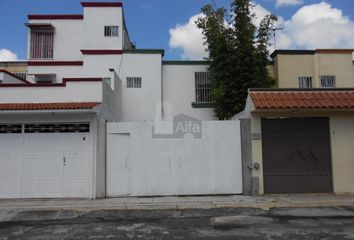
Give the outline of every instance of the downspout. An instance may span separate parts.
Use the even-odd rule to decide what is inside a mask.
[[[161,58],[161,116],[163,121],[165,117],[164,114],[165,116],[164,109],[164,105],[163,107],[164,102],[163,95],[163,70],[162,55]]]
[[[105,150],[104,148],[105,156],[105,184],[104,182],[105,189],[104,194],[104,198],[107,198],[107,171],[108,171],[107,164],[107,122],[109,121],[105,120]]]

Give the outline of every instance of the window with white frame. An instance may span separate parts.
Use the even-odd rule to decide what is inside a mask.
[[[321,75],[320,80],[321,87],[326,88],[330,88],[335,87],[335,76],[322,76]]]
[[[127,88],[141,88],[142,86],[142,78],[140,77],[128,77],[126,78],[127,82]]]
[[[312,88],[312,77],[300,77],[298,78],[299,84],[299,88]]]
[[[54,32],[54,30],[52,29],[31,29],[30,42],[30,58],[33,59],[52,59],[53,57]]]
[[[195,88],[196,102],[212,102],[211,92],[212,88],[212,80],[209,72],[195,72]]]
[[[119,35],[119,27],[117,26],[105,26],[104,29],[104,36],[109,37],[118,37]]]

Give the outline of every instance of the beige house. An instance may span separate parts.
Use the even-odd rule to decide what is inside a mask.
[[[315,50],[276,50],[271,55],[274,64],[269,67],[272,76],[277,79],[276,86],[278,88],[325,88],[330,87],[343,88],[354,87],[354,78],[353,49],[319,49]]]
[[[334,49],[326,50],[322,49],[313,51],[285,50],[277,50],[271,55],[273,62],[271,69],[272,74],[277,80],[277,87],[273,89],[250,89],[245,111],[241,118],[251,118],[250,125],[251,145],[248,172],[252,182],[250,186],[252,194],[310,193],[334,193],[339,194],[354,193],[354,77],[353,50],[349,49],[342,50]]]

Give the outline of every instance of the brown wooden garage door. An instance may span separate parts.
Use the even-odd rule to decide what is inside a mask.
[[[284,193],[324,193],[333,192],[332,181],[331,152],[329,130],[329,118],[290,118],[288,119],[262,119],[262,137],[264,177],[264,191],[269,194]]]

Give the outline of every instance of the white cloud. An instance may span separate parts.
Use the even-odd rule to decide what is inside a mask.
[[[262,5],[258,4],[254,4],[253,13],[255,14],[255,18],[253,20],[253,24],[258,27],[262,20],[266,15],[270,15],[271,13],[271,12],[264,8]],[[276,17],[278,17],[278,21],[275,24],[275,26],[278,26],[283,25],[284,21],[283,17],[279,16]]]
[[[175,27],[169,30],[170,34],[170,39],[169,44],[170,48],[177,48],[182,49],[182,59],[202,59],[208,56],[207,51],[206,53],[206,48],[203,44],[204,41],[203,38],[202,30],[198,28],[195,23],[196,20],[203,15],[201,13],[191,17],[187,23],[183,24],[179,24]],[[271,13],[259,4],[255,4],[253,10],[256,15],[256,18],[254,18],[254,23],[257,27],[263,18],[263,17]]]
[[[179,48],[183,50],[182,59],[201,59],[208,56],[205,50],[205,46],[203,46],[203,37],[202,30],[196,27],[195,21],[203,14],[198,14],[193,16],[189,19],[188,23],[182,24],[178,24],[176,27],[169,30],[170,34],[170,39],[169,44],[170,48]]]
[[[276,32],[276,39],[277,49],[305,49],[328,48],[354,48],[354,22],[346,16],[344,16],[342,11],[333,7],[329,4],[325,2],[303,6],[289,19],[285,20],[279,15],[276,27],[282,27],[285,29]],[[179,48],[183,50],[182,59],[201,59],[207,55],[203,42],[202,31],[195,26],[195,20],[202,14],[198,14],[190,18],[188,23],[178,25],[174,28],[170,29],[170,48]],[[260,5],[256,4],[253,10],[257,16],[254,23],[258,26],[262,18],[270,12]],[[271,46],[270,51],[274,50]]]
[[[330,4],[323,2],[320,3],[304,6],[295,13],[290,20],[284,22],[284,31],[278,32],[277,43],[277,48],[296,48],[305,49],[328,48],[354,48],[354,22],[344,15],[341,10],[333,8]]]
[[[253,24],[258,27],[263,18],[267,15],[271,13],[270,12],[262,6],[258,4],[255,4],[253,10],[253,14],[254,12],[255,16],[253,20]]]
[[[289,6],[299,5],[303,4],[303,0],[276,0],[276,4],[275,2],[276,7]]]
[[[0,49],[0,61],[16,61],[17,59],[17,55],[9,50],[5,49]]]

